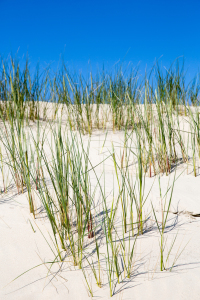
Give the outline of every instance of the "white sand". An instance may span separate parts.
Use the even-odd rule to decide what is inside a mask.
[[[80,269],[73,267],[72,261],[66,258],[67,262],[53,265],[49,272],[50,264],[40,266],[28,272],[14,281],[15,278],[30,269],[44,262],[53,262],[54,256],[44,237],[45,236],[49,244],[53,244],[50,237],[52,234],[50,224],[44,214],[40,213],[41,204],[37,203],[37,215],[35,221],[30,213],[26,194],[18,195],[16,188],[12,188],[7,194],[3,193],[0,198],[0,300],[27,300],[85,299],[89,297],[84,277]],[[178,233],[171,257],[169,265],[178,254],[184,249],[171,272],[167,271],[159,272],[159,234],[155,226],[143,235],[138,237],[134,260],[133,272],[130,279],[125,279],[123,283],[117,285],[112,299],[169,299],[173,300],[192,299],[200,299],[200,217],[191,216],[200,214],[200,176],[194,177],[190,168],[187,176],[186,165],[180,165],[176,172],[176,178],[180,175],[175,184],[169,218],[169,224],[175,224],[169,228],[167,244],[168,249],[174,236]],[[105,133],[97,131],[92,134],[90,153],[90,159],[95,166],[106,157],[112,149],[111,140],[116,148],[119,155],[123,148],[123,132],[108,133],[107,141],[102,150]],[[153,186],[144,208],[147,215],[151,209],[151,200],[159,215],[160,211],[159,184],[157,179],[147,177],[145,183],[145,194]],[[106,273],[102,271],[103,285],[101,289],[97,287],[93,276],[88,268],[89,281],[92,285],[95,299],[109,299],[109,292]],[[105,187],[108,204],[112,197],[113,177],[114,168],[111,158],[104,162],[106,176]],[[172,183],[175,172],[171,172],[170,176],[161,175],[161,186],[164,195],[167,189],[168,182]],[[104,166],[100,165],[95,169],[99,178]],[[96,180],[94,174],[91,174],[91,183],[95,188]],[[134,164],[132,165],[133,181],[135,177]],[[88,136],[82,137],[87,145]],[[114,185],[117,193],[117,181]],[[105,250],[105,244],[101,250]],[[153,220],[148,221],[153,224]]]

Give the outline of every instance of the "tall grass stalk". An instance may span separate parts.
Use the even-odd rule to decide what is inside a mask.
[[[166,269],[166,264],[168,260],[170,254],[174,244],[175,240],[172,243],[169,251],[168,252],[166,259],[164,257],[164,253],[166,245],[165,238],[165,229],[172,200],[173,191],[174,187],[175,179],[175,175],[174,178],[171,188],[171,191],[168,203],[167,202],[167,193],[165,194],[165,198],[164,200],[162,195],[160,180],[160,177],[158,177],[159,182],[159,186],[161,203],[161,212],[162,216],[161,221],[161,225],[160,227],[159,222],[154,209],[153,205],[152,203],[152,208],[156,223],[157,227],[159,231],[160,237],[160,270],[162,271]],[[163,199],[164,201],[164,203],[163,204]]]

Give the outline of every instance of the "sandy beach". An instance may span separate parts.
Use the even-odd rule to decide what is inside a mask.
[[[86,299],[92,296],[99,299],[109,299],[111,289],[113,299],[199,299],[200,287],[200,190],[199,159],[196,157],[196,176],[194,176],[192,161],[192,148],[188,146],[188,161],[184,162],[181,156],[181,149],[177,146],[177,162],[168,174],[164,172],[151,173],[149,166],[139,179],[139,159],[135,154],[137,146],[137,135],[130,128],[126,133],[122,130],[112,130],[108,125],[106,129],[94,129],[91,134],[70,130],[58,109],[56,119],[52,122],[41,120],[39,126],[39,141],[45,138],[39,151],[46,153],[39,163],[36,158],[39,152],[30,150],[36,146],[38,128],[37,121],[24,126],[27,153],[32,153],[32,174],[37,174],[37,164],[43,169],[43,173],[31,177],[31,195],[34,205],[34,215],[30,211],[28,187],[17,187],[10,171],[9,164],[5,164],[1,173],[0,218],[0,239],[1,243],[0,260],[1,269],[0,276],[0,299],[6,300],[45,299]],[[63,250],[59,235],[63,225],[58,206],[60,195],[52,183],[59,184],[56,178],[56,167],[53,163],[53,158],[59,157],[58,153],[59,129],[66,149],[73,157],[71,164],[79,157],[75,164],[82,163],[81,175],[87,182],[88,192],[84,193],[84,183],[81,189],[84,197],[89,194],[91,221],[87,220],[84,234],[83,249],[80,255],[77,216],[77,209],[69,205],[72,235],[74,239],[77,266],[70,247],[70,235],[65,237],[67,245]],[[49,220],[48,211],[43,198],[47,193],[55,204],[56,228]],[[79,171],[72,172],[71,166],[69,183],[71,188],[69,195],[70,202],[76,201],[73,191],[73,178]],[[161,272],[161,236],[163,221],[167,215],[162,237],[164,241],[164,270]],[[111,229],[112,243],[106,233],[108,220],[114,222]],[[142,224],[138,210],[140,191],[142,195]],[[189,131],[189,126],[183,116],[181,131]],[[3,157],[8,158],[5,141],[1,146]],[[9,129],[10,124],[1,123],[1,132]],[[93,235],[89,237],[88,223],[92,222]],[[182,134],[185,145],[189,143],[188,134]],[[114,252],[116,254],[119,273],[115,267]],[[99,246],[100,259],[97,256],[96,241]],[[94,268],[98,274],[99,286],[95,277]],[[52,178],[48,166],[55,172]],[[112,266],[111,275],[107,272]],[[108,285],[111,278],[112,286]],[[130,214],[131,206],[133,219]],[[88,178],[84,177],[87,172]],[[54,235],[53,230],[57,230]]]

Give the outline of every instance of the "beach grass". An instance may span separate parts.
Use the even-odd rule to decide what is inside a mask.
[[[168,176],[175,171],[179,163],[191,165],[193,175],[197,177],[200,154],[200,133],[199,88],[197,78],[186,86],[184,68],[176,61],[164,74],[159,65],[154,66],[152,72],[141,81],[138,69],[134,69],[125,76],[121,67],[113,74],[103,72],[94,76],[90,73],[89,80],[85,80],[82,75],[71,76],[63,62],[61,70],[52,74],[48,68],[41,73],[37,69],[34,76],[31,75],[28,60],[22,69],[19,63],[11,58],[10,62],[2,61],[0,70],[0,117],[1,121],[0,156],[3,192],[7,193],[7,187],[5,176],[6,169],[18,193],[27,193],[30,212],[37,219],[36,206],[33,195],[36,195],[44,209],[52,229],[53,238],[56,251],[55,258],[64,261],[67,256],[71,257],[74,266],[82,270],[90,295],[94,295],[88,279],[85,265],[90,268],[98,287],[102,288],[101,270],[105,268],[110,297],[115,294],[116,285],[134,274],[134,253],[138,237],[142,238],[148,230],[148,216],[152,215],[160,237],[160,271],[165,270],[174,242],[165,257],[165,230],[172,200],[175,177],[171,186],[170,196],[167,203],[160,191],[161,209],[161,223],[152,202],[152,210],[145,216],[144,209],[151,192],[145,193],[145,177],[152,177],[152,187],[156,179],[160,182],[160,175]],[[117,145],[113,143],[105,159],[94,165],[90,156],[92,138],[96,131],[104,132],[104,140],[101,146],[101,153],[105,147],[108,132],[123,132],[123,146],[120,154]],[[112,165],[113,175],[113,196],[111,201],[107,201],[107,195],[105,189],[105,164],[108,159]],[[135,166],[133,172],[129,165],[133,159]],[[102,174],[96,171],[99,165],[103,166]],[[101,242],[105,243],[104,252],[101,252]],[[100,199],[100,211],[98,212],[97,198]],[[188,125],[186,129],[182,127],[183,122]],[[95,178],[95,188],[91,178]]]

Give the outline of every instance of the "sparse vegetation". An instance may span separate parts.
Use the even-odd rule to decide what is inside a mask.
[[[10,62],[2,61],[0,71],[0,167],[2,175],[3,194],[7,192],[8,177],[12,179],[12,183],[16,186],[18,194],[27,193],[30,211],[37,219],[35,197],[39,198],[51,225],[56,251],[56,259],[65,260],[66,255],[72,258],[74,265],[82,269],[90,295],[94,296],[85,269],[85,263],[90,268],[98,287],[102,288],[101,271],[105,267],[110,296],[114,295],[115,287],[126,278],[130,278],[134,272],[134,253],[138,236],[143,236],[148,228],[148,217],[152,214],[160,236],[160,270],[167,269],[165,264],[171,253],[171,247],[164,261],[165,238],[165,228],[168,220],[175,178],[172,185],[168,204],[162,202],[161,211],[161,223],[152,202],[152,210],[145,214],[144,208],[151,191],[145,195],[145,177],[154,177],[152,183],[164,173],[167,177],[181,163],[192,167],[193,175],[197,176],[200,156],[200,137],[199,82],[194,80],[186,87],[184,70],[177,60],[164,75],[159,65],[155,66],[147,77],[141,80],[138,69],[132,71],[125,77],[120,67],[115,74],[99,74],[95,76],[90,75],[89,82],[81,76],[71,76],[64,64],[59,72],[51,76],[50,69],[40,73],[38,68],[34,77],[30,71],[28,60],[22,69],[19,63],[11,58]],[[103,142],[100,149],[102,153],[108,138],[108,131],[120,131],[124,133],[122,151],[118,151],[118,145],[112,143],[107,156],[95,165],[90,155],[92,137],[96,129],[105,133]],[[105,162],[108,158],[113,172],[113,196],[108,200],[105,189]],[[103,248],[105,253],[101,252],[101,239],[107,245]],[[104,168],[101,174],[96,169],[100,165]],[[135,168],[130,168],[130,162],[135,164]]]

